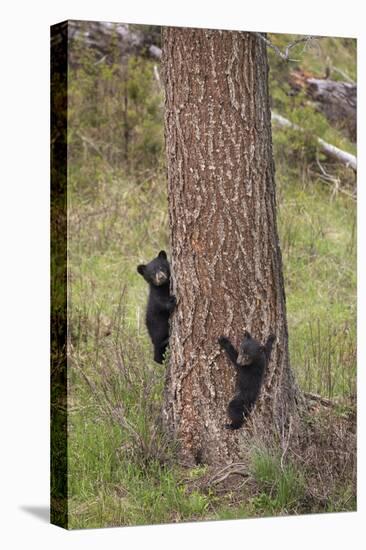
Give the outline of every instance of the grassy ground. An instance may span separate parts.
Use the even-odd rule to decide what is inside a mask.
[[[250,455],[247,478],[233,477],[234,486],[210,483],[210,472],[203,467],[183,471],[174,463],[174,449],[159,430],[159,413],[164,381],[164,367],[157,366],[151,359],[151,348],[144,324],[144,313],[147,291],[146,285],[136,272],[137,264],[150,259],[162,248],[168,248],[168,221],[165,176],[161,161],[137,170],[116,162],[96,139],[86,108],[76,91],[81,85],[76,73],[70,76],[70,111],[72,134],[70,143],[69,184],[69,308],[70,319],[69,372],[69,466],[70,528],[78,528],[276,515],[355,509],[355,477],[353,455],[341,456],[330,438],[346,443],[348,435],[341,416],[355,392],[356,356],[356,203],[351,197],[322,181],[314,161],[298,153],[288,154],[291,142],[282,131],[275,131],[274,140],[277,171],[278,220],[285,276],[291,362],[303,390],[340,400],[340,412],[318,413],[318,448],[318,463],[309,454],[302,460],[295,456],[287,457],[285,463],[276,448],[255,447]],[[98,97],[101,132],[109,132],[108,121],[118,79],[114,73],[106,72],[97,75],[101,92]],[[155,118],[150,125],[150,144],[160,135],[154,125],[161,119],[156,101],[151,99]],[[88,90],[96,76],[87,72],[82,89]],[[337,175],[350,186],[350,176],[340,170]],[[150,149],[161,159],[160,147]]]
[[[302,181],[291,172],[284,177],[279,170],[278,181],[280,199],[278,213],[279,228],[283,258],[286,289],[291,361],[303,389],[330,397],[342,396],[349,397],[355,393],[356,370],[356,225],[355,203],[347,197],[339,196],[332,198],[331,193],[322,183],[313,179]]]

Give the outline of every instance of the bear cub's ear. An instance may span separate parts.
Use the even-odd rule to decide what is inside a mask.
[[[143,276],[145,271],[146,265],[142,264],[141,264],[137,266],[137,269],[138,273],[142,275]]]
[[[158,255],[159,258],[167,259],[167,255],[165,251],[163,250],[161,250]]]
[[[244,337],[250,339],[251,339],[251,337],[250,333],[246,330],[244,332]]]

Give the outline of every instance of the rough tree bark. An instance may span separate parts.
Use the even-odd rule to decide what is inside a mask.
[[[244,434],[248,426],[233,433],[224,429],[227,405],[234,392],[234,372],[216,342],[222,333],[239,344],[245,328],[263,342],[272,329],[277,336],[261,398],[255,410],[255,418],[274,424],[282,435],[296,409],[298,391],[289,365],[288,340],[281,258],[276,223],[276,204],[271,135],[271,121],[268,92],[268,67],[265,43],[252,33],[167,27],[163,32],[163,68],[166,97],[165,123],[173,283],[177,304],[172,320],[170,345],[171,355],[167,372],[164,415],[165,427],[179,440],[181,457],[187,463],[223,464],[239,457]]]

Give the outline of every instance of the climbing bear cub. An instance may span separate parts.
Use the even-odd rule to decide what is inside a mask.
[[[224,425],[227,429],[234,430],[242,426],[253,407],[258,397],[262,383],[264,373],[269,361],[273,343],[275,339],[273,333],[269,336],[265,345],[261,345],[258,341],[251,337],[248,331],[245,331],[238,353],[233,346],[228,338],[221,336],[218,340],[219,345],[224,349],[228,357],[233,364],[236,370],[236,389],[234,397],[229,403],[227,413],[232,423]]]
[[[137,266],[138,273],[142,275],[150,287],[149,295],[146,314],[146,325],[154,347],[154,360],[158,363],[163,363],[164,356],[169,340],[169,317],[175,306],[176,302],[175,296],[170,295],[170,267],[167,258],[166,252],[162,250],[155,259],[146,265],[142,264]]]

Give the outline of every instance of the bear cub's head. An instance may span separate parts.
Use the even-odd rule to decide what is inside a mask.
[[[264,352],[264,346],[252,337],[248,331],[245,331],[244,338],[241,343],[240,346],[237,361],[238,366],[249,366],[260,357]]]
[[[158,287],[164,285],[169,284],[170,280],[170,268],[166,252],[163,250],[159,252],[158,256],[148,263],[147,265],[143,264],[138,265],[137,268],[138,273],[143,276],[147,283],[151,284]]]

